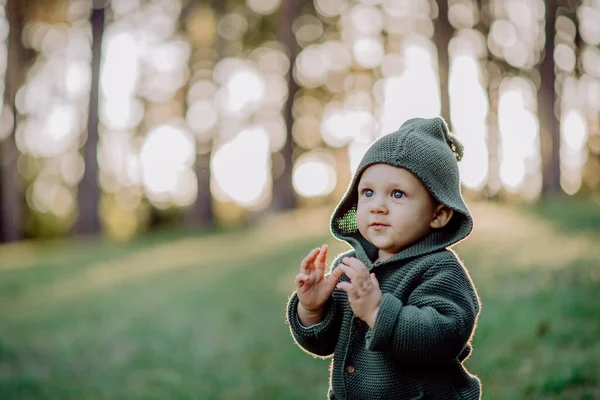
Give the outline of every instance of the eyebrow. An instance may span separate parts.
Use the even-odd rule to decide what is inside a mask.
[[[388,187],[395,187],[404,190],[410,190],[412,189],[409,184],[403,183],[396,181],[391,181],[393,182],[389,182],[385,185]],[[373,183],[369,181],[363,181],[365,182],[360,181],[356,188],[368,187],[372,187]]]

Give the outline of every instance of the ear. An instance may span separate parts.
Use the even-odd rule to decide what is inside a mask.
[[[430,223],[430,227],[436,229],[444,228],[454,215],[454,210],[448,207],[443,204],[439,204],[434,211],[433,217]]]

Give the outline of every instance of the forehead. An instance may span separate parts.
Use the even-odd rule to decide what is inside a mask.
[[[412,186],[421,186],[425,189],[424,185],[421,182],[415,175],[406,169],[384,164],[375,164],[366,168],[363,172],[360,178],[359,184],[370,183],[372,184],[377,183],[393,183],[404,184]]]

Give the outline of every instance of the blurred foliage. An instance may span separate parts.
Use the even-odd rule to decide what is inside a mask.
[[[542,183],[540,140],[557,121],[542,121],[536,92],[543,86],[556,86],[556,114],[561,120],[561,167],[563,191],[589,196],[600,189],[599,132],[600,105],[595,94],[600,87],[599,34],[593,20],[600,11],[594,2],[558,2],[554,54],[544,57],[555,63],[556,82],[541,81],[540,62],[544,56],[544,1],[515,2],[502,0],[448,2],[447,20],[439,13],[447,4],[425,0],[385,2],[360,0],[314,1],[241,0],[177,1],[150,0],[106,3],[106,18],[100,100],[100,134],[98,152],[101,220],[105,234],[123,240],[159,226],[183,223],[188,226],[233,225],[251,221],[276,210],[281,188],[303,208],[335,202],[345,189],[353,168],[370,142],[392,130],[409,117],[439,114],[438,102],[451,96],[451,125],[468,150],[460,166],[465,190],[478,198],[537,201]],[[17,97],[16,142],[21,153],[17,164],[24,184],[23,199],[29,212],[24,229],[33,238],[71,234],[78,217],[78,190],[89,155],[82,154],[86,131],[91,35],[89,20],[90,0],[9,1],[7,7],[16,7],[27,21],[22,43],[36,55],[31,65],[21,66],[29,78]],[[300,88],[292,100],[292,121],[287,121],[287,96],[296,90],[287,77],[289,71]],[[290,66],[291,44],[300,46],[297,61]],[[291,28],[290,38],[282,34]]]

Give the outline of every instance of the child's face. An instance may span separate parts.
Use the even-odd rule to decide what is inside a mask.
[[[366,169],[363,173],[358,184],[358,201],[356,219],[359,231],[365,238],[379,249],[379,261],[389,258],[427,235],[431,230],[431,226],[436,210],[436,206],[429,192],[422,182],[408,170],[391,166],[386,164],[374,164]]]

